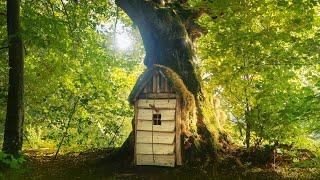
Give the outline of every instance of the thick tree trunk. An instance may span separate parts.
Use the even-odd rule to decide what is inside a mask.
[[[146,53],[144,64],[149,68],[156,64],[164,65],[172,69],[181,76],[189,90],[197,97],[201,92],[201,87],[193,65],[193,61],[195,57],[195,53],[193,49],[193,45],[189,38],[185,27],[179,16],[170,8],[166,8],[152,1],[140,0],[117,0],[116,2],[118,6],[122,8],[129,16],[138,27],[143,41]]]
[[[22,147],[23,134],[22,130],[24,117],[24,106],[23,99],[24,85],[23,81],[24,67],[24,53],[22,40],[21,36],[20,25],[20,0],[7,0],[7,28],[8,32],[9,52],[9,85],[7,105],[7,110],[5,126],[3,147],[3,151],[10,154],[14,155],[18,154]]]
[[[196,107],[196,117],[197,121],[196,125],[196,129],[191,129],[189,134],[198,134],[188,138],[187,147],[196,147],[196,150],[187,151],[182,155],[187,156],[193,159],[198,158],[200,153],[202,157],[207,153],[214,153],[216,143],[212,133],[211,133],[204,122],[204,117],[200,102],[204,100],[200,80],[195,70],[194,59],[195,61],[195,53],[192,42],[189,38],[186,28],[182,20],[174,10],[161,4],[151,0],[116,0],[116,4],[121,7],[138,27],[143,40],[146,53],[144,63],[149,69],[155,64],[167,66],[176,72],[181,78],[190,92],[192,93],[195,99]],[[126,153],[132,153],[133,148],[130,148],[130,152]],[[125,142],[130,142],[133,144],[129,139]]]

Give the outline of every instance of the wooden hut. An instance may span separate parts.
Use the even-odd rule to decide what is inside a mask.
[[[181,118],[181,113],[183,108],[186,103],[186,96],[190,95],[179,76],[167,67],[156,65],[152,69],[148,70],[141,75],[131,93],[129,100],[134,106],[135,113],[134,126],[135,137],[134,160],[136,165],[145,165],[168,166],[182,165],[181,146],[181,129],[182,125]]]

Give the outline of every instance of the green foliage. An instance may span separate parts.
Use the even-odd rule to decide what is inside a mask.
[[[320,133],[318,120],[320,115],[319,88],[319,52],[317,48],[320,44],[319,27],[320,23],[319,12],[319,4],[313,1],[256,1],[196,1],[190,4],[195,8],[200,8],[204,6],[212,10],[199,19],[199,24],[208,29],[208,33],[199,40],[199,54],[202,60],[201,64],[204,74],[204,81],[207,91],[217,96],[228,113],[240,136],[243,137],[246,129],[253,131],[254,137],[261,138],[267,142],[283,141],[288,143],[293,142],[298,143],[301,139],[308,140],[313,133]]]
[[[313,158],[309,160],[304,161],[295,163],[295,167],[304,168],[320,168],[320,159],[318,156],[317,158]]]
[[[22,1],[22,21],[23,37],[26,50],[25,65],[25,108],[24,149],[50,148],[50,152],[55,150],[64,135],[65,137],[62,147],[64,151],[79,151],[92,148],[102,148],[120,146],[131,130],[131,120],[133,116],[133,111],[127,101],[127,97],[136,79],[137,75],[141,72],[140,61],[142,54],[141,44],[136,43],[134,49],[127,52],[116,52],[113,44],[115,7],[106,1],[85,2],[77,3],[73,1],[60,1],[51,0],[47,1]],[[8,79],[7,56],[6,50],[0,50],[0,124],[4,123],[5,115],[7,84]],[[0,42],[5,42],[6,34],[5,26],[1,26],[0,31],[1,37]],[[0,16],[0,24],[5,23],[5,16]],[[0,9],[5,9],[5,3],[0,2]],[[125,19],[122,14],[118,19]],[[110,23],[111,27],[106,27]],[[0,138],[2,140],[2,132]]]
[[[19,166],[25,162],[25,159],[22,157],[24,156],[16,157],[15,157],[11,155],[9,155],[1,151],[0,152],[0,166],[3,165],[4,165],[12,169],[17,169],[21,167]]]
[[[298,153],[296,153],[296,158],[294,160],[294,165],[295,167],[304,168],[320,168],[320,149],[318,146],[318,148],[312,151],[312,155],[310,157],[310,153],[305,153],[307,152],[311,152],[307,150],[306,152]],[[311,149],[313,149],[312,147]]]
[[[273,0],[220,1],[195,0],[183,5],[188,10],[202,10],[206,13],[197,22],[209,31],[196,42],[201,61],[196,62],[203,73],[203,84],[208,94],[207,99],[203,104],[206,124],[213,130],[221,126],[232,135],[235,142],[243,142],[247,128],[251,130],[251,139],[257,143],[261,142],[268,143],[279,141],[301,147],[313,148],[314,142],[319,142],[320,125],[319,121],[320,115],[320,67],[319,63],[320,31],[320,6],[317,1]],[[64,151],[81,151],[85,149],[120,146],[131,130],[131,120],[133,116],[133,110],[128,103],[127,99],[138,75],[142,73],[141,62],[143,50],[139,41],[130,51],[122,52],[116,50],[114,45],[115,21],[122,21],[128,29],[132,24],[122,12],[118,13],[114,5],[104,0],[74,2],[70,1],[48,0],[33,1],[23,0],[21,10],[23,37],[26,50],[25,67],[25,138],[24,149],[48,148],[53,151],[65,135],[62,147]],[[2,130],[5,117],[8,76],[7,53],[6,49],[0,49],[0,133]],[[6,21],[5,16],[0,15],[0,47],[7,46]],[[169,30],[162,26],[166,20],[173,21],[166,13],[169,10],[164,8],[154,15],[163,16],[164,20],[153,25],[162,29],[164,33]],[[188,51],[174,52],[172,57],[180,59],[187,58],[186,54],[193,53],[189,46]],[[319,166],[316,158],[309,161],[300,162],[300,166]],[[198,88],[193,79],[189,79],[185,82],[193,89]],[[180,93],[193,104],[193,100],[188,91]],[[6,6],[5,1],[0,1],[0,13],[5,12]],[[140,40],[138,31],[131,30],[136,40]],[[186,33],[181,31],[171,34],[174,38]],[[177,0],[172,3],[172,8],[178,8]],[[173,84],[180,86],[180,77]],[[225,122],[226,116],[231,120]]]

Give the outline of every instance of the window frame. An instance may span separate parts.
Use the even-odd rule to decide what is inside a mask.
[[[161,124],[161,114],[159,113],[155,113],[157,114],[153,114],[152,119],[152,125],[156,125],[160,126]]]

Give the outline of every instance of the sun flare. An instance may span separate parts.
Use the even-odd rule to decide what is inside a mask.
[[[126,31],[121,31],[123,32],[118,32],[115,36],[115,44],[117,48],[118,49],[123,50],[127,50],[131,48],[133,44],[133,40],[131,35],[130,33]]]

